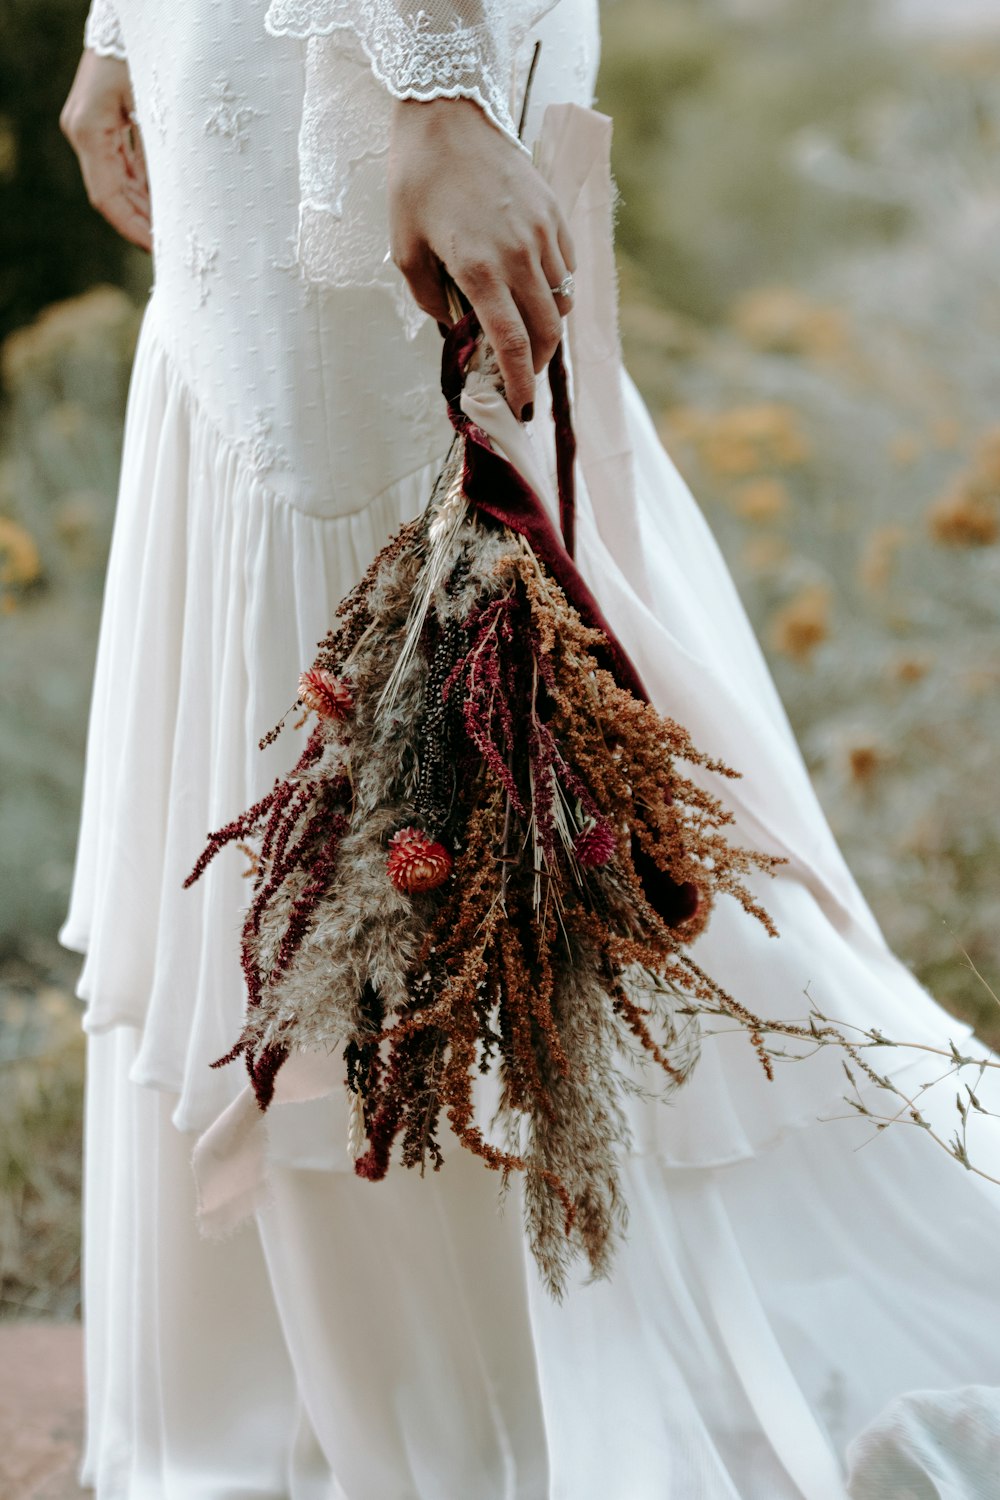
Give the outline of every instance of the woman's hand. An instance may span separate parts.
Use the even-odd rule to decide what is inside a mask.
[[[509,142],[474,102],[462,98],[429,101],[395,101],[388,180],[391,252],[419,305],[440,323],[452,324],[442,280],[443,267],[468,298],[497,356],[510,408],[523,420],[530,420],[536,374],[546,366],[562,336],[562,316],[570,309],[570,299],[552,292],[575,267],[573,243],[554,196],[529,159]]]
[[[148,251],[152,249],[149,190],[141,139],[132,118],[134,103],[127,63],[85,49],[59,119],[61,130],[76,152],[90,203],[128,240]]]

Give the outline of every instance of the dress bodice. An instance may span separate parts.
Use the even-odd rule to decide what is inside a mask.
[[[437,385],[441,339],[431,319],[405,320],[402,279],[388,261],[374,268],[385,285],[339,287],[307,278],[297,249],[300,202],[300,137],[308,43],[265,29],[266,0],[177,0],[169,29],[162,26],[153,0],[115,0],[120,42],[129,63],[151,186],[155,273],[153,298],[158,334],[195,399],[254,478],[291,504],[318,517],[350,514],[446,450],[450,429]],[[543,21],[545,65],[534,88],[535,116],[550,97],[591,101],[597,58],[596,6],[589,0],[561,0]],[[342,205],[346,219],[388,254],[387,232],[361,223],[369,214],[378,225],[370,177]],[[337,120],[337,101],[327,101],[326,119]]]

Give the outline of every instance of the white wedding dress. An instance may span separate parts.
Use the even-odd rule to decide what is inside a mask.
[[[544,41],[525,132],[531,142],[551,101],[590,105],[599,50],[595,0],[432,5],[414,21],[391,0],[272,0],[95,0],[86,31],[90,46],[128,59],[151,181],[156,277],[136,353],[90,720],[84,803],[72,899],[60,940],[86,955],[79,986],[88,1034],[84,1292],[89,1430],[82,1476],[102,1500],[838,1500],[987,1500],[1000,1495],[1000,1327],[996,1287],[1000,1191],[965,1173],[919,1131],[900,1124],[875,1137],[864,1121],[840,1122],[844,1077],[832,1054],[785,1065],[769,1085],[740,1036],[710,1041],[691,1083],[671,1102],[636,1103],[624,1181],[631,1209],[629,1239],[610,1281],[574,1284],[561,1306],[548,1299],[522,1242],[516,1193],[499,1216],[496,1177],[462,1151],[425,1179],[398,1167],[378,1186],[355,1179],[344,1145],[343,1097],[276,1105],[265,1119],[268,1183],[249,1226],[221,1240],[197,1227],[192,1146],[242,1092],[241,1068],[208,1068],[236,1040],[244,1001],[237,940],[247,890],[235,852],[181,889],[207,835],[260,796],[297,753],[293,728],[262,754],[256,741],[286,710],[340,599],[398,524],[421,509],[450,437],[438,376],[441,336],[418,312],[386,254],[384,155],[390,91],[473,96],[508,135],[535,35]],[[782,935],[772,940],[731,901],[717,909],[695,955],[720,982],[764,1015],[804,1016],[814,1000],[827,1014],[919,1041],[965,1036],[891,953],[833,841],[760,651],[717,547],[606,336],[584,322],[591,294],[608,307],[610,272],[582,267],[572,355],[584,410],[587,359],[614,379],[582,439],[578,560],[659,705],[744,776],[720,789],[736,812],[735,836],[789,859],[759,890]],[[975,1154],[1000,1173],[1000,1147],[982,1124]],[[623,510],[608,515],[603,483],[614,470]],[[534,436],[545,452],[545,402],[541,384]],[[906,1053],[892,1065],[925,1075]]]

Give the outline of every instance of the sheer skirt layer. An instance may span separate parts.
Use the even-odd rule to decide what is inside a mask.
[[[662,1500],[670,1494],[721,1500],[841,1500],[850,1443],[902,1392],[952,1389],[954,1402],[972,1382],[1000,1385],[995,1303],[995,1249],[1000,1206],[921,1136],[900,1126],[857,1152],[865,1126],[812,1125],[756,1158],[727,1167],[672,1169],[651,1156],[626,1163],[624,1185],[631,1207],[631,1234],[612,1282],[574,1284],[560,1307],[548,1299],[520,1238],[518,1188],[498,1216],[493,1176],[467,1156],[425,1179],[400,1171],[376,1187],[347,1175],[275,1165],[273,1201],[242,1234],[211,1244],[194,1230],[189,1137],[170,1123],[170,1099],[129,1081],[137,1034],[124,1026],[88,1040],[86,1272],[89,1414],[84,1481],[111,1500],[466,1500]],[[887,1499],[899,1490],[856,1489],[858,1500]],[[987,1500],[990,1491],[953,1489],[954,1500]],[[966,1440],[945,1461],[961,1466]]]

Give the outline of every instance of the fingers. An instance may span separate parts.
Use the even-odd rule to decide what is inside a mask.
[[[393,253],[393,261],[403,275],[418,306],[438,322],[450,327],[453,321],[443,283],[443,267],[427,246],[419,244]]]
[[[498,263],[488,253],[452,268],[455,280],[471,303],[496,354],[510,408],[523,422],[532,419],[536,377],[547,366],[562,338],[562,317],[572,309],[572,297],[553,292],[575,265],[575,252],[568,228],[553,199],[550,212],[540,216],[533,235],[522,233]]]
[[[137,190],[143,194],[148,202],[149,194],[148,174],[141,132],[133,109],[129,108],[130,128],[126,131],[122,142],[126,169]]]
[[[572,299],[553,290],[575,269],[575,247],[555,196],[525,155],[505,141],[473,101],[459,99],[430,102],[398,101],[394,111],[387,186],[393,257],[420,306],[445,328],[452,323],[440,280],[444,266],[475,312],[498,361],[508,402],[517,417],[531,419],[536,377],[550,360],[562,336],[562,318],[571,309]]]
[[[555,234],[547,240],[542,250],[542,262],[547,284],[553,291],[555,302],[561,317],[565,317],[573,309],[573,293],[558,293],[554,289],[562,284],[567,277],[571,278],[577,267],[576,253],[571,233],[563,215],[557,209],[557,220]]]
[[[562,318],[573,308],[572,296],[555,290],[575,268],[575,251],[568,226],[554,199],[550,196],[548,213],[543,215],[536,225],[535,238],[536,252],[525,245],[508,257],[506,281],[530,344],[533,373],[537,376],[547,366],[562,338]],[[509,395],[511,407],[518,413],[517,395]]]
[[[557,283],[549,280],[540,263],[535,262],[526,274],[515,279],[510,289],[516,305],[522,316],[531,346],[534,374],[539,374],[548,364],[562,336],[562,305],[569,307],[568,299],[555,297],[551,288]]]
[[[575,247],[569,228],[564,218],[560,212],[556,238],[559,252],[562,258],[568,273],[575,273],[577,266]]]
[[[496,355],[504,383],[506,398],[514,414],[522,421],[531,421],[535,391],[535,374],[531,336],[509,288],[496,280],[484,286],[482,280],[464,281],[455,277],[472,304],[485,335]]]
[[[148,252],[152,252],[152,229],[148,200],[133,197],[123,190],[105,204],[100,210],[111,225],[127,240]]]
[[[542,265],[544,280],[560,319],[568,315],[573,306],[573,293],[561,293],[554,290],[563,283],[565,278],[572,275],[572,269],[558,250],[549,249]]]
[[[85,50],[60,117],[60,127],[76,153],[89,201],[124,237],[147,251],[152,249],[148,179],[140,135],[133,118],[133,101],[127,66],[118,60],[100,57]]]
[[[151,250],[150,200],[144,159],[138,129],[127,119],[91,133],[85,133],[78,148],[81,170],[90,202],[124,238],[147,250]]]
[[[129,240],[147,250],[151,250],[151,229],[149,196],[143,180],[139,180],[130,173],[118,133],[105,132],[82,143],[78,151],[82,173],[89,200],[117,231]]]

